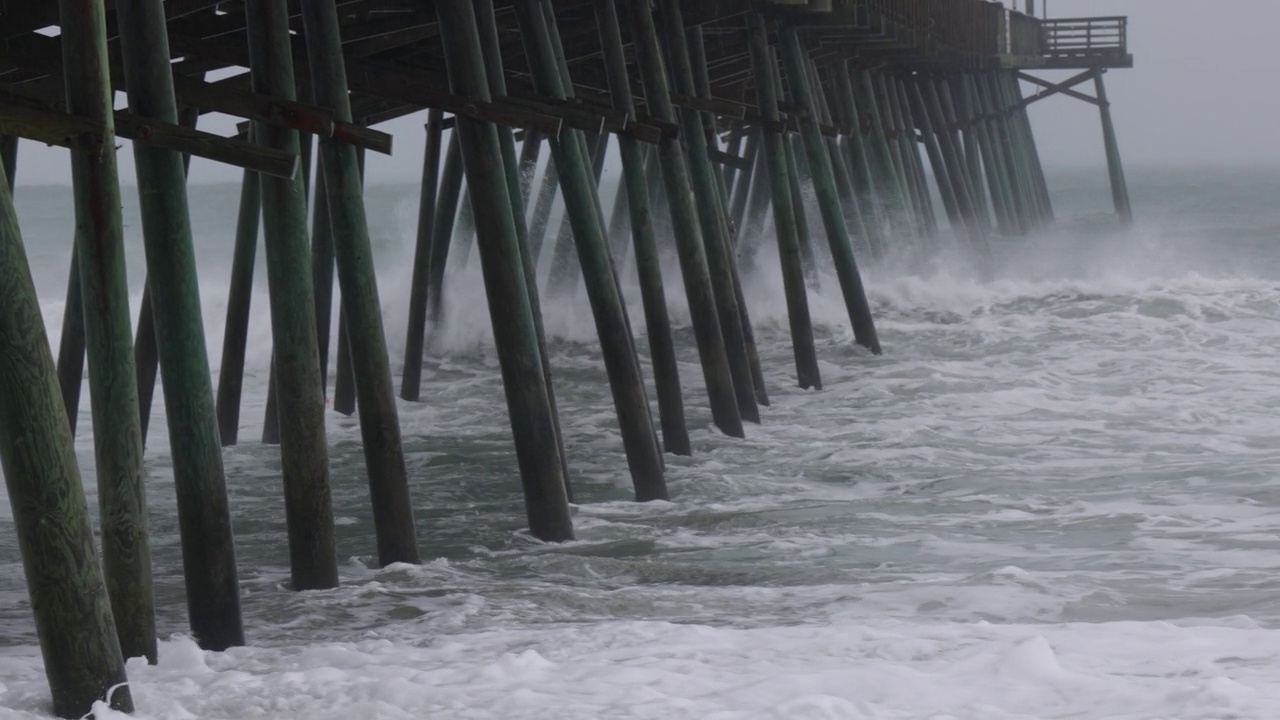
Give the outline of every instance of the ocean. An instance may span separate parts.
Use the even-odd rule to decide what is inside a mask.
[[[569,463],[579,502],[573,509],[577,541],[544,545],[528,535],[504,400],[476,263],[452,272],[447,326],[430,334],[421,403],[399,403],[424,565],[377,568],[357,420],[327,414],[342,588],[330,591],[290,592],[277,449],[259,444],[271,334],[260,254],[240,444],[224,451],[249,645],[222,653],[204,653],[187,637],[174,493],[159,391],[145,459],[161,645],[158,666],[131,659],[128,670],[139,719],[352,718],[745,720],[1115,718],[1274,718],[1280,715],[1280,441],[1280,168],[1130,167],[1136,224],[1122,231],[1111,217],[1105,168],[1051,168],[1050,180],[1059,222],[1045,235],[994,242],[992,266],[981,266],[961,241],[944,238],[862,268],[886,353],[876,358],[854,345],[834,276],[811,295],[824,390],[796,388],[771,225],[745,288],[772,401],[744,440],[726,438],[712,427],[678,273],[666,276],[695,455],[666,458],[672,501],[635,505],[589,310],[583,297],[544,306]],[[0,718],[46,718],[49,700],[7,501],[0,501]],[[366,193],[394,371],[400,373],[418,188],[371,184]],[[16,203],[52,341],[57,342],[72,231],[70,191],[62,187],[18,186]],[[209,185],[191,192],[211,361],[217,371],[238,193],[233,185]],[[135,191],[124,190],[135,311],[144,274]],[[86,388],[76,444],[92,509],[96,496]],[[635,330],[644,331],[632,268],[623,272]]]

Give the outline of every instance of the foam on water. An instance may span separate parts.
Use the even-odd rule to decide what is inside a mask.
[[[1168,199],[1162,220],[1123,234],[1069,227],[1054,235],[997,248],[997,265],[976,269],[965,252],[944,245],[933,262],[864,268],[886,354],[875,358],[854,345],[834,278],[811,297],[825,389],[816,394],[795,389],[776,258],[765,243],[746,288],[773,403],[745,441],[727,439],[712,428],[690,330],[676,331],[695,456],[667,459],[672,502],[635,505],[588,311],[582,298],[546,308],[560,407],[577,495],[575,541],[552,547],[528,538],[481,285],[473,270],[458,270],[448,332],[433,336],[421,403],[400,405],[425,565],[376,569],[357,424],[336,414],[329,417],[342,589],[289,593],[276,452],[251,442],[225,452],[250,647],[204,654],[186,637],[171,471],[159,406],[147,457],[162,648],[158,667],[130,660],[129,674],[141,718],[742,718],[1272,718],[1280,713],[1280,451],[1274,441],[1280,386],[1274,360],[1280,347],[1280,255],[1259,242],[1280,228],[1259,200],[1252,224],[1197,208],[1192,223]],[[47,695],[6,504],[0,524],[0,717],[44,717]],[[371,195],[386,299],[403,297],[413,189],[388,189]],[[243,439],[259,432],[269,332],[255,326]],[[222,266],[214,261],[203,290],[211,337],[221,336]],[[209,257],[228,255],[224,209],[205,223]],[[1134,184],[1173,194],[1207,191],[1153,177]],[[78,446],[90,496],[94,485],[87,421]],[[47,315],[56,323],[61,292],[44,287]],[[60,255],[35,269],[53,277],[66,272]],[[404,317],[388,315],[389,336],[399,339]],[[674,290],[671,310],[684,326],[688,319]],[[644,328],[632,286],[633,328]]]

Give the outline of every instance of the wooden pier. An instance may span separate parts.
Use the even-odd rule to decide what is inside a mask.
[[[104,696],[117,709],[132,710],[123,658],[156,655],[142,452],[158,366],[171,442],[191,632],[203,648],[219,650],[245,642],[221,447],[237,443],[253,268],[261,218],[272,323],[272,376],[264,442],[279,443],[293,587],[320,590],[337,585],[325,412],[331,344],[336,345],[335,408],[360,417],[379,563],[420,562],[396,398],[420,402],[424,339],[439,325],[448,295],[447,257],[478,247],[531,532],[546,542],[572,540],[572,486],[541,310],[582,285],[591,307],[637,501],[667,499],[663,453],[691,453],[682,389],[703,382],[715,427],[736,438],[768,419],[769,399],[741,277],[767,233],[777,241],[799,388],[823,387],[807,299],[822,278],[835,278],[857,345],[883,352],[860,269],[905,247],[928,248],[939,231],[935,193],[953,232],[982,258],[994,236],[1024,236],[1052,223],[1054,212],[1026,106],[1057,93],[1098,105],[1116,214],[1127,224],[1132,212],[1102,74],[1131,66],[1125,17],[1041,19],[981,0],[0,0],[0,452],[56,715],[81,718]],[[393,152],[383,122],[425,110],[426,156],[399,159],[424,171],[409,316],[405,358],[389,358],[382,306],[403,300],[380,295],[362,197],[362,154]],[[18,138],[67,148],[71,161],[77,226],[58,358],[52,357],[15,212]],[[244,168],[221,364],[215,391],[207,353],[184,182],[191,155]],[[141,315],[129,317],[116,138],[133,140],[148,275]],[[88,368],[100,503],[98,548],[72,448],[84,367]],[[616,269],[629,254],[637,267],[657,402],[650,402]],[[668,293],[686,298],[702,375],[680,377],[667,307]],[[597,188],[609,146],[617,145],[624,179],[611,206]],[[234,138],[198,129],[206,112],[243,119]],[[681,283],[665,283],[658,258],[662,247],[674,248]],[[565,199],[566,223],[552,235],[546,217],[557,192]],[[337,337],[329,334],[334,277],[341,298]],[[553,278],[540,289],[536,272],[542,254],[552,257]],[[544,145],[552,157],[540,188],[531,183]],[[1062,83],[1042,79],[1036,70],[1081,70]],[[821,221],[810,224],[803,208],[815,196]],[[127,93],[128,109],[115,109],[114,92]]]

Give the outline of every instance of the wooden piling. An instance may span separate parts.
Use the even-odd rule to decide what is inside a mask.
[[[714,423],[724,434],[743,438],[744,432],[710,278],[706,252],[700,230],[684,154],[677,138],[665,137],[658,144],[659,164],[665,189],[666,206],[670,211],[682,275]],[[676,118],[653,17],[648,0],[627,0],[630,8],[631,31],[650,115],[665,122],[675,122]]]
[[[981,74],[978,79],[978,93],[980,102],[987,108],[991,124],[995,155],[1001,164],[1009,191],[1009,210],[1019,234],[1025,234],[1034,226],[1034,219],[1027,195],[1024,180],[1017,157],[1018,151],[1010,129],[1009,114],[995,72]]]
[[[83,298],[103,550],[103,566],[121,648],[126,657],[144,656],[153,664],[157,656],[148,525],[142,471],[142,453],[124,250],[120,193],[115,151],[103,0],[59,0],[64,77],[69,111],[107,126],[100,148],[77,147],[71,150],[79,271]]]
[[[85,323],[79,265],[78,243],[73,241],[60,335],[57,366],[60,390],[69,427],[74,437],[83,382],[85,358]]]
[[[332,400],[332,407],[335,412],[350,417],[356,413],[357,403],[351,348],[345,309],[340,306],[338,314],[336,352],[335,385]]]
[[[315,318],[322,395],[328,395],[328,374],[332,320],[335,261],[335,243],[327,187],[323,165],[324,160],[321,156],[317,160],[318,168],[315,179],[314,201],[311,205],[312,214],[311,231],[311,270],[316,313]]]
[[[369,234],[362,195],[362,182],[356,147],[336,139],[320,140],[319,153],[323,181],[316,184],[327,193],[337,271],[358,405],[380,565],[420,562],[407,476]],[[337,121],[352,122],[352,117],[335,0],[315,0],[301,6],[313,90],[317,103],[333,111]]]
[[[777,241],[797,373],[797,381],[800,388],[821,390],[821,380],[814,341],[796,218],[797,214],[789,178],[784,140],[778,128],[781,124],[776,87],[771,80],[776,63],[769,45],[764,19],[757,13],[749,13],[747,17],[749,41],[756,83],[757,102],[760,114],[766,123],[762,128],[764,157],[769,176]]]
[[[699,199],[697,208],[713,291],[741,418],[759,424],[760,417],[754,379],[746,345],[746,337],[735,279],[735,265],[729,250],[727,226],[719,200],[721,196],[715,180],[715,171],[710,162],[703,118],[700,111],[683,106],[680,110],[681,133],[689,164],[694,191]],[[697,95],[679,0],[661,0],[669,69],[676,92],[691,96]]]
[[[851,82],[853,107],[860,110],[859,124],[853,129],[864,134],[864,146],[869,148],[868,156],[873,180],[883,201],[887,204],[897,222],[911,229],[914,233],[924,235],[923,229],[917,226],[913,203],[906,185],[903,168],[899,166],[897,154],[891,152],[886,132],[887,124],[876,96],[869,71],[861,70],[856,73],[856,82]],[[847,61],[842,72],[842,79],[849,72]]]
[[[477,236],[495,342],[507,398],[531,532],[536,538],[551,542],[573,539],[573,533],[552,414],[538,351],[537,338],[529,302],[499,139],[494,124],[458,115],[454,132],[466,157],[465,170],[478,225]],[[437,5],[451,89],[458,95],[484,102],[490,97],[476,20],[470,0],[443,0]]]
[[[451,134],[439,183],[439,192],[435,213],[427,292],[428,299],[427,308],[428,318],[433,326],[439,327],[443,317],[443,293],[450,249],[464,178],[464,170],[459,142],[456,132]]]
[[[973,137],[975,154],[971,155],[971,162],[976,162],[980,167],[974,171],[980,180],[984,176],[999,232],[1010,236],[1016,234],[1015,225],[1011,213],[1006,180],[1003,175],[1003,169],[996,158],[995,145],[986,111],[981,103],[972,74],[963,72],[953,80],[958,96],[963,98],[961,105],[963,121],[967,126],[966,134]]]
[[[819,271],[809,223],[808,205],[801,184],[801,172],[799,168],[799,159],[804,153],[803,149],[796,146],[802,144],[801,138],[783,135],[787,165],[787,177],[795,218],[802,263],[808,287],[816,291],[821,289],[821,275]],[[780,83],[775,82],[775,89],[780,88]]]
[[[621,136],[618,143],[625,177],[620,184],[627,191],[624,200],[627,206],[652,362],[665,450],[676,455],[689,455],[693,452],[686,423],[678,369],[663,285],[661,264],[651,216],[650,201],[645,173],[643,149],[637,139]],[[597,21],[614,109],[635,120],[636,115],[624,53],[615,0],[596,0]]]
[[[1103,70],[1095,69],[1093,73],[1096,96],[1098,100],[1111,189],[1115,210],[1123,225],[1127,226],[1132,223],[1132,212],[1121,158],[1103,78]]]
[[[261,179],[267,265],[280,413],[281,457],[288,527],[292,586],[297,590],[330,588],[338,585],[323,399],[320,390],[319,364],[314,322],[314,297],[310,273],[298,272],[310,262],[306,228],[306,205],[299,176],[292,179],[265,177]],[[247,0],[245,14],[254,93],[293,101],[294,83],[286,0]],[[259,122],[255,130],[261,145],[292,153],[300,151],[297,131]]]
[[[663,462],[651,419],[644,385],[613,264],[604,235],[603,218],[589,160],[585,153],[586,143],[580,130],[566,130],[561,137],[550,142],[559,172],[560,182],[585,287],[594,317],[637,501],[667,499]],[[565,79],[557,64],[554,50],[558,42],[545,22],[546,15],[517,6],[517,13],[535,86],[540,94],[562,100],[566,98]]]
[[[245,358],[258,234],[261,217],[260,177],[255,171],[245,170],[243,175],[231,270],[231,276],[215,406],[222,446],[237,445]]]
[[[193,635],[202,648],[219,651],[244,643],[237,574],[223,464],[205,343],[196,262],[187,202],[184,160],[179,153],[142,143],[133,144],[140,199],[144,242],[155,327],[154,333],[162,376],[174,474],[190,625]],[[116,6],[130,110],[139,116],[172,123],[178,120],[162,0],[118,0]]]
[[[415,402],[420,399],[422,366],[424,361],[425,333],[427,306],[427,288],[435,215],[436,196],[439,183],[439,168],[442,140],[443,111],[434,109],[429,112],[420,191],[416,247],[412,272],[408,313],[409,317],[400,395],[403,400]]]
[[[871,312],[851,245],[848,227],[841,207],[831,160],[823,141],[805,70],[804,56],[796,29],[791,26],[778,31],[782,54],[793,96],[799,105],[809,112],[800,122],[801,131],[813,175],[814,185],[826,229],[830,250],[854,333],[855,341],[877,355],[882,353]]]
[[[102,568],[94,546],[93,530],[38,299],[23,247],[6,171],[0,183],[0,347],[7,349],[0,353],[0,456],[31,604],[55,714],[66,719],[88,716],[94,703],[109,697],[112,709],[132,713],[133,705]]]
[[[761,171],[764,161],[760,155],[760,132],[751,132],[747,138],[742,156],[749,169],[734,172],[731,195],[730,214],[732,221],[732,243],[736,251],[740,248],[742,239],[746,232],[745,221],[751,189],[761,176]],[[742,258],[739,254],[739,273],[742,268]],[[725,170],[734,169],[730,167]]]
[[[560,456],[567,498],[570,503],[575,501],[572,481],[561,426],[537,283],[537,270],[534,258],[529,251],[527,225],[525,218],[525,191],[520,182],[520,167],[515,150],[514,134],[509,127],[498,125],[497,129],[503,160],[506,183],[528,297],[558,450]],[[494,97],[506,97],[507,91],[493,0],[472,0],[480,36],[490,94]]]
[[[850,129],[843,139],[845,146],[843,156],[851,170],[855,196],[859,204],[860,211],[867,224],[873,259],[882,260],[888,251],[885,235],[886,223],[881,216],[881,207],[888,207],[890,203],[887,198],[878,197],[879,188],[873,176],[870,154],[861,131],[862,120],[854,99],[852,81],[847,62],[836,64],[835,74],[836,96],[842,125]]]

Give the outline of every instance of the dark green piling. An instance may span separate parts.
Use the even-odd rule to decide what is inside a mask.
[[[770,405],[762,368],[734,251],[734,235],[728,205],[729,198],[723,182],[725,176],[712,167],[711,177],[717,189],[715,208],[716,224],[728,266],[743,335],[743,345],[751,380],[755,401],[762,406]],[[686,43],[696,96],[706,100],[712,99],[703,34],[700,25],[686,29]],[[715,116],[708,113],[697,113],[702,122],[703,135],[709,147],[716,149]]]
[[[224,446],[236,445],[238,441],[239,421],[256,252],[261,215],[260,176],[256,172],[245,170],[243,175],[232,263],[230,284],[216,398],[216,410],[221,441]]]
[[[747,138],[742,158],[748,165],[749,169],[739,172],[735,170],[732,176],[730,215],[732,219],[732,240],[735,250],[739,249],[746,230],[744,226],[751,190],[760,177],[759,171],[764,162],[759,153],[760,137],[759,132],[751,132]],[[739,255],[739,268],[742,264],[742,259]],[[726,171],[735,169],[728,167]]]
[[[436,195],[439,182],[439,168],[442,140],[443,111],[435,109],[429,111],[420,193],[416,248],[412,273],[408,313],[409,317],[400,396],[403,400],[416,402],[420,399],[422,370],[424,355],[427,306],[427,288],[435,213]]]
[[[797,150],[798,137],[782,136],[787,164],[787,177],[795,219],[803,269],[808,287],[816,291],[821,288],[821,275],[818,270],[817,259],[810,230],[808,206],[801,184],[801,172],[799,168],[799,157],[804,154],[803,148]],[[779,87],[779,83],[775,83],[775,88]]]
[[[682,392],[663,284],[661,264],[651,216],[650,202],[644,164],[644,153],[639,140],[621,135],[619,146],[624,175],[621,185],[626,188],[625,202],[629,213],[636,265],[645,317],[658,401],[660,421],[666,451],[678,455],[689,455],[693,452],[685,419]],[[615,0],[596,0],[597,19],[614,109],[634,119],[636,115],[624,53]]]
[[[854,186],[854,173],[837,138],[824,135],[823,140],[826,146],[833,170],[838,195],[852,233],[851,239],[856,245],[856,252],[865,252],[873,258],[882,257],[884,245],[880,222],[873,202],[868,202],[869,198],[859,193]],[[822,124],[830,126],[835,123],[829,109],[824,88],[810,58],[806,55],[803,59],[812,102]]]
[[[443,293],[451,242],[463,187],[464,171],[460,146],[456,133],[451,133],[439,184],[439,194],[435,211],[435,220],[432,235],[429,276],[427,287],[428,302],[426,310],[432,326],[439,327],[443,317]]]
[[[134,352],[137,383],[139,398],[139,414],[142,443],[145,449],[152,409],[154,392],[159,366],[159,362],[152,296],[149,278],[144,279],[143,292],[140,303],[138,323],[135,332]],[[179,126],[194,128],[199,118],[199,108],[186,107],[177,114]],[[184,183],[186,170],[189,166],[190,155],[183,155]]]
[[[380,565],[420,562],[398,417],[362,191],[361,173],[355,146],[330,138],[319,142],[319,166],[324,178],[316,187],[326,190],[342,304],[358,405]],[[313,88],[317,104],[333,111],[337,121],[352,122],[335,0],[315,0],[301,6]]]
[[[498,133],[493,124],[460,115],[454,131],[466,159],[465,170],[478,225],[477,237],[495,342],[506,393],[531,532],[542,541],[555,542],[574,538],[553,416],[539,356],[536,330],[530,307]],[[481,101],[491,100],[474,10],[469,0],[442,0],[437,6],[452,92]]]
[[[497,129],[502,154],[507,187],[528,297],[549,404],[560,456],[567,498],[572,503],[575,499],[559,416],[537,285],[536,262],[529,251],[527,228],[525,217],[525,192],[520,183],[520,166],[516,156],[514,135],[510,127],[499,125]],[[490,94],[495,97],[506,96],[507,91],[493,0],[472,0],[480,34]]]
[[[688,159],[694,191],[698,196],[697,208],[711,281],[741,418],[759,424],[760,417],[753,373],[746,345],[746,336],[735,278],[735,265],[729,248],[727,226],[719,200],[721,196],[715,180],[716,172],[710,161],[703,117],[699,111],[684,106],[680,110],[681,135]],[[667,53],[671,65],[669,69],[676,92],[692,96],[697,93],[679,0],[661,0]]]
[[[142,452],[121,215],[121,200],[116,161],[104,8],[101,0],[59,0],[67,111],[104,124],[108,130],[100,145],[71,149],[79,272],[82,291],[98,485],[104,572],[122,650],[126,657],[144,656],[153,664],[157,656],[148,525],[142,471]]]
[[[60,390],[69,427],[74,437],[77,421],[84,373],[85,353],[85,325],[82,290],[80,276],[78,243],[73,242],[60,336],[57,366]]]
[[[857,343],[867,348],[874,354],[881,354],[881,349],[868,301],[851,245],[848,227],[840,201],[830,157],[823,141],[805,70],[804,56],[796,29],[789,26],[779,31],[782,55],[791,85],[792,94],[798,105],[809,112],[800,122],[802,133],[813,176],[815,190],[826,229],[831,254]]]
[[[585,153],[586,143],[580,131],[569,130],[550,143],[559,171],[560,182],[585,287],[594,317],[637,501],[667,499],[663,462],[652,423],[641,371],[604,232],[603,219],[588,157]],[[558,42],[545,22],[545,14],[517,6],[517,14],[535,86],[540,94],[562,100],[566,98],[565,77],[557,66],[554,49]],[[551,6],[544,4],[544,8],[549,14]]]
[[[316,173],[311,227],[311,269],[316,313],[315,320],[320,368],[322,394],[328,394],[328,368],[331,335],[335,260],[334,237],[329,208],[329,201],[322,157],[316,159],[319,167]]]
[[[710,278],[706,252],[700,230],[684,154],[679,139],[664,137],[658,145],[659,164],[665,189],[666,207],[670,213],[683,280],[714,423],[724,434],[743,438],[744,432]],[[630,8],[631,30],[650,115],[665,122],[675,122],[676,118],[654,21],[648,0],[628,0]]]
[[[552,253],[547,284],[547,294],[556,298],[572,297],[577,288],[577,272],[574,268],[576,253],[575,239],[571,215],[568,211],[568,199],[565,198],[566,207]],[[609,137],[607,133],[597,133],[584,137],[584,146],[590,149],[590,165],[594,184],[597,188],[601,175]],[[560,181],[563,189],[562,173],[558,173],[557,177]],[[566,77],[563,81],[567,86],[569,81]]]
[[[83,718],[91,712],[94,703],[110,696],[112,709],[132,713],[133,705],[103,572],[94,545],[93,530],[37,295],[24,251],[7,177],[0,176],[0,319],[0,395],[0,458],[51,696],[53,714],[65,718]]]
[[[300,177],[289,178],[261,177],[262,201],[279,407],[282,469],[288,527],[292,586],[297,590],[331,588],[338,584],[327,448],[315,328],[314,296],[310,273],[298,271],[309,266],[305,203]],[[254,93],[289,100],[295,97],[288,17],[285,0],[248,0],[245,13]],[[259,122],[255,130],[262,145],[291,153],[299,152],[298,133],[294,130]]]
[[[776,234],[799,386],[803,388],[821,389],[821,380],[814,341],[796,218],[796,208],[792,194],[784,140],[780,131],[781,117],[778,108],[777,88],[771,80],[776,63],[769,45],[764,19],[757,13],[748,13],[747,18],[750,49],[756,82],[756,95],[760,113],[766,124],[761,130],[763,137],[763,155],[769,176],[768,182],[772,195]]]
[[[1114,208],[1123,225],[1130,225],[1132,221],[1132,212],[1121,158],[1103,78],[1103,71],[1096,68],[1093,74],[1096,96],[1098,100]]]
[[[223,465],[201,314],[198,276],[187,201],[184,163],[181,154],[143,143],[133,143],[155,329],[173,464],[190,626],[202,648],[219,651],[244,643],[235,556]],[[142,117],[173,123],[178,119],[162,0],[118,0],[116,5],[123,61],[131,111]]]
[[[336,351],[335,384],[332,400],[333,411],[349,417],[356,413],[357,405],[357,398],[353,372],[352,356],[345,309],[340,306],[338,315]]]

